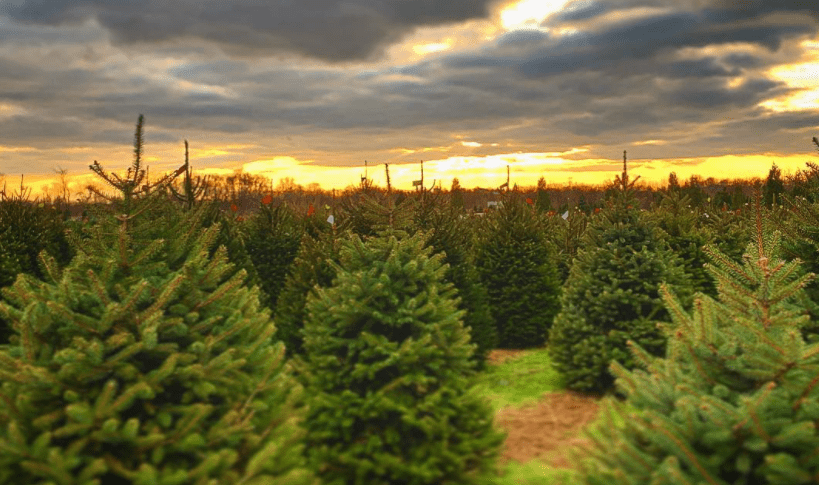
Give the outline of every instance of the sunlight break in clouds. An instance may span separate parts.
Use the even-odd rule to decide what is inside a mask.
[[[536,26],[550,15],[563,9],[570,0],[522,0],[504,9],[500,14],[501,23],[504,29],[511,30],[532,26]]]
[[[765,107],[777,112],[801,110],[814,110],[819,108],[819,62],[819,41],[806,41],[801,44],[807,52],[808,61],[790,65],[777,67],[770,71],[771,76],[786,83],[788,87],[798,89],[794,94],[760,104]]]
[[[449,38],[443,42],[435,43],[422,44],[413,46],[413,50],[416,54],[421,55],[448,50],[452,47],[452,42]]]

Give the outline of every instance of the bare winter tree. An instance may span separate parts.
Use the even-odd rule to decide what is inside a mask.
[[[68,203],[70,199],[70,191],[68,185],[67,177],[68,171],[58,166],[59,169],[54,171],[59,175],[59,187],[61,191],[61,198],[64,203]]]

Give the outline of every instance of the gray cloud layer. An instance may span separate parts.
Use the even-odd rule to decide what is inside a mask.
[[[608,157],[630,144],[655,138],[666,143],[635,148],[641,158],[692,157],[761,152],[807,152],[819,126],[819,111],[773,113],[758,104],[790,92],[783,83],[766,75],[769,68],[798,61],[804,54],[798,42],[818,35],[819,7],[810,1],[699,1],[581,0],[543,21],[542,30],[512,31],[463,52],[438,54],[404,66],[374,61],[386,48],[422,26],[448,25],[488,17],[500,2],[463,0],[331,0],[205,2],[195,1],[87,1],[19,0],[0,4],[0,145],[54,148],[67,145],[128,144],[137,114],[146,114],[149,141],[248,143],[247,159],[282,154],[346,165],[365,158],[379,162],[418,161],[418,153],[401,154],[397,148],[443,147],[425,152],[423,157],[520,152],[557,152],[591,144],[592,151],[581,156]],[[486,144],[479,148],[460,147],[456,134]],[[0,172],[12,170],[9,155],[0,153]]]
[[[75,24],[94,18],[111,34],[118,44],[151,43],[197,38],[215,43],[231,54],[257,55],[288,51],[329,61],[361,60],[371,58],[418,27],[439,25],[486,17],[494,0],[240,0],[203,2],[198,0],[144,0],[124,2],[117,0],[26,0],[0,5],[0,13],[25,24],[56,25]]]

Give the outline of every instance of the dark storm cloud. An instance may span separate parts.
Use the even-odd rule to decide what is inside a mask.
[[[701,82],[693,85],[687,84],[676,89],[660,97],[664,104],[691,107],[701,110],[708,110],[723,109],[729,106],[737,106],[741,107],[754,106],[761,101],[772,97],[772,91],[783,88],[782,83],[778,83],[765,79],[758,79],[745,82],[739,86],[732,88],[714,83],[705,83]]]
[[[2,120],[2,130],[0,130],[0,145],[25,145],[42,139],[44,134],[52,134],[55,139],[66,139],[83,134],[84,130],[81,123],[76,120],[65,120],[50,118],[34,115],[14,115]]]
[[[746,69],[758,68],[764,65],[766,63],[760,57],[745,53],[732,53],[721,57],[722,62],[728,65]]]
[[[549,37],[547,33],[539,30],[525,29],[527,30],[520,30],[512,31],[500,36],[496,41],[496,45],[501,48],[506,47],[517,47],[535,45],[540,44]]]
[[[758,18],[776,12],[794,12],[803,13],[813,17],[819,20],[819,4],[813,1],[795,0],[747,0],[740,2],[733,0],[716,0],[711,7],[705,10],[710,17],[721,22],[734,22],[738,20],[753,18]]]
[[[289,52],[330,61],[363,60],[377,55],[385,48],[420,26],[433,26],[487,17],[491,8],[498,0],[342,0],[236,0],[228,2],[201,2],[193,0],[143,0],[124,2],[117,0],[23,0],[0,5],[0,13],[23,23],[55,25],[80,22],[90,18],[96,19],[119,43],[128,44],[143,42],[148,43],[196,38],[216,43],[229,53],[249,55]]]
[[[666,77],[677,78],[687,78],[691,77],[695,78],[710,77],[732,77],[741,74],[740,70],[735,68],[730,70],[719,64],[716,57],[711,56],[694,60],[685,60],[669,62],[661,71],[660,74],[665,74]]]
[[[593,70],[610,69],[614,66],[622,67],[635,60],[657,58],[682,47],[701,47],[741,42],[761,45],[772,51],[777,50],[785,39],[816,32],[816,23],[794,18],[790,23],[764,24],[749,26],[738,24],[714,25],[709,23],[707,17],[694,13],[672,13],[633,20],[614,25],[610,25],[598,32],[583,33],[564,37],[554,43],[548,43],[519,61],[517,70],[526,76],[535,77],[580,70]],[[472,58],[471,63],[476,64],[491,62],[491,59]]]
[[[557,13],[550,18],[548,22],[559,23],[583,21],[596,18],[613,12],[637,8],[670,8],[682,11],[700,11],[716,23],[729,23],[745,19],[750,19],[762,17],[772,13],[783,12],[803,13],[819,19],[819,6],[816,2],[801,0],[708,0],[702,1],[694,0],[577,0],[567,5],[562,11]]]

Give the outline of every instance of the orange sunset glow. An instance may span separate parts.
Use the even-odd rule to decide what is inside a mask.
[[[532,187],[542,175],[551,184],[603,184],[620,172],[625,149],[632,173],[649,183],[663,185],[672,171],[682,180],[694,175],[719,179],[765,177],[773,162],[787,175],[819,160],[810,138],[819,135],[819,7],[784,5],[772,1],[738,4],[707,0],[698,4],[659,1],[652,8],[607,0],[485,0],[472,2],[322,1],[326,9],[272,6],[270,18],[254,15],[249,2],[200,2],[192,13],[182,2],[170,1],[144,9],[104,0],[81,10],[69,2],[56,2],[46,10],[34,1],[0,4],[0,178],[10,187],[19,186],[21,176],[34,195],[57,194],[60,170],[74,195],[99,179],[87,168],[94,160],[119,173],[132,164],[134,127],[139,114],[145,114],[145,157],[152,178],[178,168],[184,160],[184,139],[190,142],[190,159],[196,175],[244,173],[268,176],[273,184],[286,177],[303,186],[341,189],[358,184],[364,172],[376,185],[386,185],[384,164],[389,164],[392,186],[410,190],[424,160],[424,180],[448,188],[455,177],[463,187],[496,187],[505,181],[509,166],[511,183]],[[123,15],[142,19],[139,25],[111,20]]]

